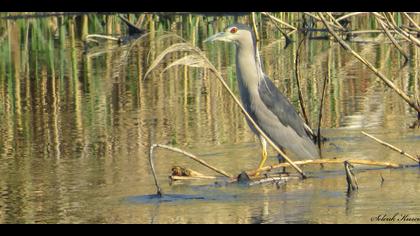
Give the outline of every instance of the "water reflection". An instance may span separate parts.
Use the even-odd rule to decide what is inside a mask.
[[[121,201],[127,197],[152,194],[154,190],[147,159],[150,143],[164,143],[184,148],[231,173],[235,173],[257,166],[258,146],[240,111],[216,79],[207,72],[196,68],[174,67],[164,73],[155,72],[146,80],[142,79],[150,63],[159,53],[175,42],[174,38],[159,38],[159,34],[151,34],[134,45],[119,46],[107,41],[84,50],[82,39],[89,33],[124,34],[125,30],[116,15],[57,16],[35,19],[0,20],[0,187],[0,223],[46,222],[50,223],[85,222],[219,223],[362,222],[369,220],[372,215],[389,210],[416,214],[419,210],[419,174],[415,170],[393,171],[379,171],[386,178],[382,188],[378,184],[379,172],[361,173],[358,177],[361,188],[356,197],[346,197],[344,175],[340,174],[285,184],[278,189],[274,186],[264,186],[247,189],[232,187],[197,189],[185,184],[163,186],[168,193],[198,196],[216,200],[200,201],[196,200],[159,204],[132,204]],[[316,126],[323,79],[328,72],[331,81],[324,109],[323,133],[332,140],[325,148],[325,156],[330,157],[360,158],[404,162],[408,161],[367,140],[360,134],[360,130],[368,130],[412,153],[418,153],[419,130],[407,128],[416,116],[401,99],[377,80],[374,75],[336,44],[321,40],[308,40],[303,47],[301,70],[303,90],[312,126]],[[172,31],[201,47],[223,75],[233,90],[237,93],[233,47],[227,44],[202,44],[203,39],[233,22],[234,17],[226,16],[130,14],[130,21],[141,21],[141,26],[151,32]],[[295,43],[284,49],[284,40],[269,22],[263,21],[261,25],[262,34],[261,49],[265,71],[298,108],[297,88],[294,72]],[[402,45],[414,56],[406,67],[402,67],[403,59],[390,44],[351,44],[355,49],[376,66],[409,95],[418,92],[418,49],[407,44]],[[159,151],[156,161],[162,183],[167,183],[166,175],[173,164],[189,166],[200,171],[200,167],[174,154]],[[354,27],[366,27],[370,19],[357,18]],[[295,20],[297,15],[281,13],[284,19]],[[247,22],[248,16],[236,16],[238,21]],[[302,35],[294,34],[295,42],[299,41]],[[176,58],[179,54],[167,58],[168,62]],[[232,200],[222,196],[239,196]]]

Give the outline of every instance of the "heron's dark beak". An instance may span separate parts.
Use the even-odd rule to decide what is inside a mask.
[[[217,33],[211,36],[205,40],[203,41],[206,42],[221,41],[225,41],[229,42],[232,40],[230,40],[226,37],[226,33],[224,32],[221,32]]]

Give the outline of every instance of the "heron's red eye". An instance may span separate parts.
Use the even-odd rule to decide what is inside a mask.
[[[238,31],[238,28],[234,27],[232,29],[231,27],[230,33],[234,34],[235,33]]]

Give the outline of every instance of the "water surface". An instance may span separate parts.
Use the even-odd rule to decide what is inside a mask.
[[[251,187],[210,185],[206,182],[169,183],[167,178],[173,165],[186,166],[207,174],[213,173],[179,155],[162,150],[156,151],[156,169],[166,197],[158,202],[153,196],[155,190],[148,160],[149,147],[153,143],[172,145],[186,150],[231,173],[255,168],[259,161],[260,151],[258,141],[253,137],[241,112],[214,76],[201,69],[179,66],[162,73],[163,65],[143,81],[144,74],[156,55],[178,40],[174,38],[159,38],[163,31],[174,32],[204,50],[237,95],[233,46],[225,43],[203,44],[203,40],[235,20],[247,23],[248,17],[188,15],[131,14],[129,19],[150,32],[156,32],[131,45],[120,46],[116,43],[100,41],[98,45],[90,44],[86,52],[82,39],[89,33],[124,35],[127,29],[114,14],[106,15],[84,15],[0,20],[0,191],[0,223],[368,223],[379,215],[407,214],[413,217],[420,217],[420,173],[418,168],[391,170],[356,171],[360,190],[351,196],[346,195],[346,181],[342,166],[303,168],[313,177],[303,181],[291,181],[281,186],[269,185]],[[410,160],[373,142],[362,135],[360,131],[366,131],[411,153],[418,154],[420,130],[408,128],[416,118],[416,114],[393,91],[389,89],[368,70],[337,44],[324,40],[308,40],[303,47],[301,69],[304,96],[309,112],[312,127],[316,127],[323,79],[328,74],[331,80],[323,112],[322,134],[330,139],[323,148],[324,157],[375,160],[411,164]],[[294,43],[284,49],[285,40],[270,22],[264,20],[259,26],[262,38],[260,48],[266,73],[298,109],[298,101],[294,62],[297,44],[304,35],[293,34]],[[351,43],[352,47],[410,95],[419,90],[419,50],[408,44],[402,45],[413,57],[404,68],[399,52],[388,43]],[[367,17],[354,18],[353,29],[369,28],[371,19]],[[277,15],[288,22],[297,22],[298,13]],[[165,65],[185,54],[175,54],[166,58]],[[269,163],[276,163],[275,153],[271,149]]]

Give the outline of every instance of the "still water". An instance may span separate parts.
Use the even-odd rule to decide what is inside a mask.
[[[164,192],[171,195],[159,202],[148,198],[155,190],[148,160],[149,146],[154,143],[166,144],[181,148],[230,173],[256,168],[260,157],[259,144],[250,131],[241,112],[214,76],[202,69],[178,66],[161,73],[165,65],[186,54],[178,53],[167,57],[161,66],[147,78],[142,79],[152,61],[166,48],[180,40],[173,37],[162,37],[164,31],[175,33],[203,50],[237,95],[233,46],[225,43],[203,44],[203,40],[234,21],[248,22],[248,17],[159,14],[131,14],[129,19],[152,33],[132,44],[119,46],[116,42],[100,40],[85,47],[82,40],[89,34],[125,35],[127,30],[117,15],[80,15],[0,19],[0,223],[372,223],[377,223],[379,216],[407,215],[420,218],[420,173],[418,168],[365,170],[364,166],[355,166],[360,190],[348,197],[343,165],[303,168],[312,178],[302,181],[292,181],[279,186],[269,184],[251,187],[230,186],[214,186],[207,182],[178,182],[170,184],[167,177],[173,165],[186,166],[207,174],[213,174],[179,155],[162,150],[156,152],[156,168]],[[322,134],[330,139],[323,147],[324,157],[372,160],[411,164],[410,160],[381,146],[362,135],[360,131],[366,131],[415,155],[419,153],[420,130],[408,127],[416,120],[416,114],[394,92],[389,89],[368,70],[337,44],[326,40],[311,39],[304,43],[301,54],[301,71],[304,97],[312,127],[316,127],[324,76],[330,77],[323,114]],[[266,73],[299,110],[294,60],[298,43],[304,36],[299,33],[291,34],[294,43],[284,49],[285,41],[272,23],[259,16],[261,39],[260,49]],[[352,47],[411,96],[419,91],[419,49],[404,42],[403,47],[412,57],[405,67],[403,59],[394,47],[376,35],[363,35],[369,39],[364,43],[351,43]],[[351,28],[356,29],[371,28],[370,17],[354,17]],[[298,25],[300,13],[278,14],[281,19]],[[275,153],[271,150],[268,163],[276,163]]]

